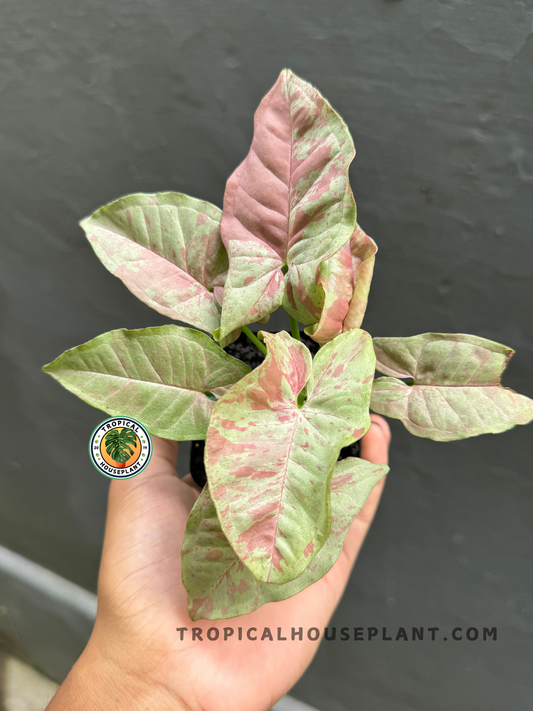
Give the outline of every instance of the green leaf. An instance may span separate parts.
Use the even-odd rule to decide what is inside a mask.
[[[356,210],[347,172],[355,153],[352,139],[344,122],[315,88],[286,69],[282,71],[275,85],[262,101],[255,115],[253,141],[249,154],[227,182],[222,223],[222,238],[228,251],[230,266],[225,287],[220,334],[224,337],[235,329],[264,318],[283,304],[291,315],[306,323],[316,320],[308,315],[307,302],[313,307],[324,296],[314,281],[319,262],[335,254],[350,238],[355,228]],[[293,299],[284,298],[285,289],[291,287],[297,291]]]
[[[330,528],[330,518],[328,504],[330,478],[341,448],[361,437],[371,425],[368,411],[375,361],[370,335],[360,330],[352,330],[340,336],[322,348],[313,360],[307,348],[284,332],[264,335],[268,350],[265,362],[236,384],[216,403],[210,421],[206,446],[206,469],[211,492],[225,533],[235,551],[259,581],[280,584],[295,578],[304,570],[326,541]],[[305,404],[299,408],[298,396],[305,387],[308,394]]]
[[[500,377],[513,353],[511,349],[497,343],[473,335],[428,333],[406,338],[374,338],[378,370],[389,377],[375,379],[372,392],[371,409],[380,414],[399,419],[412,434],[440,441],[456,440],[487,433],[500,433],[518,424],[526,424],[533,419],[533,401],[500,385]],[[414,382],[410,385],[397,378],[412,378]]]
[[[144,424],[151,434],[175,440],[205,439],[213,401],[203,393],[209,391],[219,398],[236,382],[250,372],[250,368],[240,361],[228,355],[206,335],[198,331],[173,325],[136,330],[116,330],[102,335],[84,344],[69,350],[43,369],[69,390],[90,404],[112,415],[136,418]]]
[[[137,443],[137,438],[135,434],[131,429],[123,428],[119,433],[118,429],[109,431],[105,436],[105,440],[106,450],[113,460],[120,463],[124,463],[133,455],[134,451],[127,445],[132,443],[135,447]]]
[[[223,533],[207,485],[203,490],[188,519],[182,554],[182,575],[189,599],[189,614],[192,620],[203,619],[223,619],[248,613],[269,602],[281,601],[296,594],[324,576],[338,559],[350,526],[375,485],[389,471],[385,464],[372,464],[363,460],[350,458],[337,463],[331,481],[330,491],[331,501],[331,530],[326,542],[302,574],[290,582],[278,585],[256,581],[251,572],[237,556]]]
[[[108,270],[121,279],[131,292],[149,306],[169,318],[183,321],[210,332],[219,327],[223,287],[228,267],[227,255],[220,236],[221,210],[209,203],[178,193],[168,192],[155,194],[136,194],[123,197],[101,208],[81,223],[96,254]]]

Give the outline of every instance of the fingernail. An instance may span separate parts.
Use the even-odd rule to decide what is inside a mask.
[[[371,426],[374,425],[378,426],[381,431],[385,434],[385,431],[379,422],[374,420],[371,420]]]
[[[389,450],[390,444],[390,432],[384,429],[384,428],[379,421],[372,420],[370,424],[378,426],[383,435],[387,449],[388,450]]]

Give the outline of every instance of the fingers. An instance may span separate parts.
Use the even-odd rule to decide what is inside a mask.
[[[169,462],[174,467],[176,466],[178,453],[178,442],[154,436],[152,436],[153,448],[153,458],[159,457]]]
[[[169,440],[154,436],[152,436],[153,450],[152,457],[146,469],[133,479],[136,483],[159,476],[172,474],[173,476],[177,476],[176,468],[179,444],[175,441]]]
[[[131,479],[111,481],[109,490],[106,531],[106,539],[118,531],[123,531],[135,520],[139,536],[142,532],[138,522],[153,520],[157,512],[162,516],[166,510],[175,507],[177,502],[186,503],[190,510],[198,494],[179,479],[176,469],[178,442],[152,436],[153,454],[148,466],[137,476]]]
[[[110,485],[108,511],[113,512],[117,503],[118,503],[125,497],[129,496],[140,487],[144,487],[149,482],[157,480],[163,477],[177,477],[176,467],[178,451],[178,442],[152,436],[153,451],[151,460],[145,469],[138,475],[132,479],[122,480],[113,480]]]
[[[142,581],[143,593],[166,578],[169,558],[178,559],[188,516],[198,496],[197,492],[179,479],[175,466],[177,461],[178,443],[152,436],[153,446],[153,456],[145,470],[132,479],[110,481],[105,535],[99,582],[99,594],[106,590],[107,599],[117,601],[116,591],[122,585],[127,589],[133,578]],[[158,570],[158,575],[150,574],[150,570]]]
[[[186,476],[181,479],[181,481],[187,484],[192,488],[201,493],[202,489],[201,487],[197,485],[192,476],[189,472]]]

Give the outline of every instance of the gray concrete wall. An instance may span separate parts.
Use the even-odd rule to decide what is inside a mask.
[[[93,591],[95,587],[105,512],[107,480],[97,474],[86,457],[87,438],[103,416],[62,389],[39,369],[65,349],[113,328],[158,325],[166,320],[140,303],[98,263],[76,222],[96,207],[128,192],[176,189],[221,205],[226,178],[246,154],[252,135],[252,112],[285,65],[318,87],[349,124],[358,151],[351,173],[361,224],[380,246],[365,328],[375,335],[410,335],[430,331],[474,333],[517,349],[503,383],[533,397],[532,242],[533,1],[497,0],[291,0],[4,0],[0,7],[0,126],[2,229],[0,238],[1,370],[0,544]],[[392,471],[377,519],[334,620],[337,627],[376,626],[498,627],[497,642],[339,642],[324,644],[310,670],[293,692],[326,711],[351,710],[530,709],[533,698],[530,670],[533,657],[533,495],[528,428],[444,445],[412,437],[393,421]]]

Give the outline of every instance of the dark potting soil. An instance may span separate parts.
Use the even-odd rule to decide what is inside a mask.
[[[244,333],[241,333],[238,339],[223,349],[230,355],[241,360],[254,369],[262,363],[264,359],[264,355],[259,350],[249,339]],[[302,331],[300,331],[300,336],[302,341],[314,356],[319,351],[319,345]]]
[[[254,369],[260,365],[264,360],[264,356],[259,350],[248,338],[243,332],[238,339],[224,349],[229,355],[241,360]],[[190,468],[191,474],[195,482],[198,486],[203,487],[207,480],[204,462],[205,440],[192,441],[191,447],[190,462]],[[341,449],[338,460],[342,460],[351,457],[360,457],[360,441],[357,441]],[[319,345],[302,331],[300,331],[301,340],[307,347],[313,356],[319,351]]]

